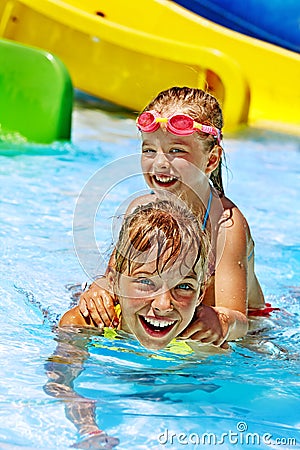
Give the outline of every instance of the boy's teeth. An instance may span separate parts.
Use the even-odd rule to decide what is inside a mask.
[[[159,327],[161,328],[172,325],[176,322],[175,321],[169,320],[158,320],[154,318],[144,317],[144,320],[148,323],[155,327]]]
[[[161,177],[156,175],[156,177],[155,175],[156,179],[160,182],[167,183],[177,180],[176,179],[175,177]]]

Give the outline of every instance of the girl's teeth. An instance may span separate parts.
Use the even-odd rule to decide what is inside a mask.
[[[157,181],[164,183],[168,183],[176,180],[176,178],[174,177],[162,177],[156,176],[154,177],[158,180]]]
[[[165,320],[159,320],[152,318],[144,317],[144,320],[148,323],[155,327],[159,327],[161,328],[172,325],[176,322],[175,321]]]

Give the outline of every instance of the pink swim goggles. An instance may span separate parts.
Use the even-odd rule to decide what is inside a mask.
[[[183,114],[175,114],[167,118],[160,117],[156,111],[147,111],[139,115],[136,121],[137,126],[140,131],[145,132],[152,132],[156,131],[159,127],[161,123],[166,124],[166,129],[173,134],[181,136],[187,136],[192,134],[197,131],[209,134],[215,136],[219,144],[221,140],[221,134],[220,130],[212,126],[201,124],[193,120],[190,116]]]

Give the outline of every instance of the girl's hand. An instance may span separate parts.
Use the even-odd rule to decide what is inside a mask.
[[[229,317],[222,312],[217,311],[215,308],[204,305],[200,305],[196,310],[193,320],[180,336],[186,339],[191,339],[205,345],[212,345],[224,348],[228,348],[228,344],[225,342],[229,333]]]
[[[116,315],[114,305],[114,299],[108,291],[104,286],[105,280],[101,279],[96,281],[91,285],[89,289],[81,294],[78,306],[81,314],[85,317],[90,317],[97,327],[101,328],[106,327],[112,327],[114,328],[118,326],[119,320]]]

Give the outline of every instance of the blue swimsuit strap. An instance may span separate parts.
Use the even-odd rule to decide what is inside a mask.
[[[202,227],[202,231],[204,231],[206,227],[206,226],[210,211],[212,199],[212,192],[210,189],[210,194],[207,207],[204,217]]]

